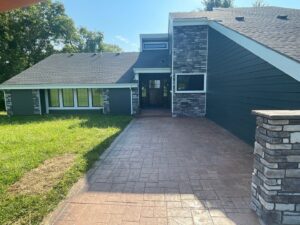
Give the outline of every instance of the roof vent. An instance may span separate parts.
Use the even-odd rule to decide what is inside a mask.
[[[245,21],[245,18],[243,16],[239,16],[234,18],[238,21]]]
[[[75,54],[72,53],[67,57],[71,57]]]
[[[116,56],[118,56],[122,53],[118,52],[117,51]]]
[[[93,55],[92,53],[92,57],[96,56],[97,54],[98,53],[94,53]]]
[[[288,15],[278,15],[277,18],[283,20],[287,20],[288,19]]]

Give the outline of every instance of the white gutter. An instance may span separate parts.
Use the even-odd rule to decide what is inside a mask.
[[[134,73],[138,74],[143,73],[171,73],[171,68],[135,68],[133,69]]]
[[[33,84],[23,85],[25,84],[19,85],[12,85],[6,84],[0,85],[0,90],[8,90],[27,89],[59,89],[78,88],[125,88],[136,88],[139,86],[135,83],[121,83],[119,84]]]

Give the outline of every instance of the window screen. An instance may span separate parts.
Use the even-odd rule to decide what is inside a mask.
[[[95,107],[102,107],[103,105],[103,94],[101,89],[92,89],[92,106]]]
[[[78,107],[88,107],[89,105],[89,100],[88,89],[77,89],[77,95]]]
[[[73,89],[64,89],[62,90],[63,98],[63,106],[66,107],[74,107],[74,102]]]
[[[59,90],[57,89],[50,89],[52,90],[48,90],[49,106],[52,107],[58,107],[60,106],[59,97]]]

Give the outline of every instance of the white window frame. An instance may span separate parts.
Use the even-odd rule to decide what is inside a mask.
[[[49,112],[49,110],[97,110],[105,108],[103,107],[105,106],[99,107],[93,107],[92,104],[92,93],[91,88],[88,88],[89,102],[89,106],[87,107],[78,107],[77,100],[77,89],[70,88],[73,90],[73,93],[74,107],[65,107],[63,106],[63,102],[62,89],[59,89],[59,107],[50,107],[49,104],[48,91],[52,89],[46,89],[45,95],[46,105],[46,112]]]
[[[207,73],[202,73],[198,72],[200,73],[176,73],[175,76],[175,93],[206,93],[207,77]],[[203,75],[204,77],[204,89],[202,90],[190,90],[178,91],[177,88],[177,77],[180,76],[184,76],[187,75]]]
[[[161,41],[157,42],[153,41],[150,42],[146,41],[144,42],[143,43],[143,50],[147,51],[150,50],[150,51],[153,50],[165,50],[169,49],[169,46],[167,41]],[[164,48],[152,48],[148,49],[150,48],[146,49],[145,47],[145,44],[166,44],[166,47]]]

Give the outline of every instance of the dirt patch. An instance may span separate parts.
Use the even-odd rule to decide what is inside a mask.
[[[9,188],[8,192],[15,194],[39,194],[44,193],[48,191],[60,181],[64,174],[72,165],[75,159],[75,155],[69,154],[56,157],[47,160],[41,165],[39,167],[32,170],[27,173],[18,181]]]

